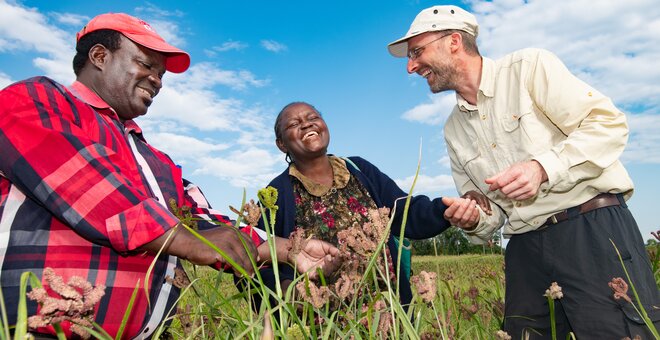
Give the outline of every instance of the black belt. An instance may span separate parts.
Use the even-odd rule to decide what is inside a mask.
[[[579,205],[559,212],[549,217],[543,225],[536,230],[544,229],[549,226],[566,220],[572,217],[600,208],[612,206],[621,205],[621,202],[617,194],[601,193],[584,203]]]

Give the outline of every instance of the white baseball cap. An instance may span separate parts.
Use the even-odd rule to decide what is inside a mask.
[[[408,39],[426,32],[439,31],[452,29],[464,31],[472,35],[476,38],[478,34],[478,24],[475,16],[459,7],[450,5],[444,6],[435,6],[422,10],[415,18],[405,36],[389,44],[388,49],[391,54],[396,57],[406,57],[408,50]]]

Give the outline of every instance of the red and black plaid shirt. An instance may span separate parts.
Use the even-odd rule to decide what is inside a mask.
[[[96,311],[96,320],[111,336],[116,334],[137,282],[144,282],[146,273],[155,256],[133,251],[160,236],[180,221],[168,210],[168,202],[173,198],[179,206],[190,205],[194,214],[211,221],[228,222],[228,218],[212,210],[197,187],[183,180],[181,171],[168,156],[146,143],[138,126],[132,121],[121,123],[115,112],[100,98],[81,83],[75,82],[71,88],[75,95],[63,86],[45,77],[35,77],[9,86],[0,92],[0,283],[11,323],[15,323],[20,275],[28,270],[40,277],[44,268],[50,267],[67,282],[70,276],[81,276],[93,284],[103,284],[108,288]],[[178,290],[164,281],[166,274],[172,276],[177,259],[163,254],[157,261],[150,279],[149,302],[141,287],[123,338],[150,334],[168,311],[178,295]],[[29,302],[28,315],[37,313],[36,302]]]

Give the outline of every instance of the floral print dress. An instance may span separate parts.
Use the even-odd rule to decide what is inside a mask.
[[[360,228],[368,219],[367,209],[377,209],[376,205],[366,189],[355,177],[351,176],[343,159],[333,156],[329,156],[334,175],[332,188],[313,182],[297,170],[293,163],[288,171],[292,178],[296,209],[295,228],[305,228],[306,234],[336,245],[337,243],[337,232],[350,227]]]
[[[290,165],[289,173],[292,177],[292,181],[296,210],[295,227],[305,229],[306,235],[329,242],[334,245],[338,245],[337,233],[342,230],[350,228],[361,228],[369,220],[368,211],[378,208],[365,187],[350,173],[344,160],[335,156],[329,156],[333,171],[333,187],[328,187],[314,182],[298,171],[294,164]],[[392,263],[389,251],[386,246],[388,263]],[[390,275],[394,274],[393,268],[390,267]]]

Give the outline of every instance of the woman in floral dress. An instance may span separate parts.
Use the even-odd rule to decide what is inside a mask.
[[[339,245],[338,236],[344,231],[358,230],[374,219],[368,212],[385,207],[393,212],[396,201],[396,211],[388,240],[386,245],[387,263],[396,262],[398,251],[393,238],[399,235],[407,193],[400,189],[393,180],[372,164],[360,157],[341,158],[327,153],[330,137],[328,128],[320,113],[310,103],[294,102],[284,107],[275,121],[276,144],[285,155],[289,165],[285,171],[268,184],[278,190],[276,218],[273,230],[277,236],[287,237],[297,229],[305,230],[305,235]],[[411,239],[423,239],[436,236],[451,225],[444,216],[476,221],[479,213],[474,198],[486,209],[480,194],[471,193],[471,198],[445,198],[446,205],[441,198],[432,199],[422,195],[413,196],[410,204],[404,236]],[[412,297],[410,283],[406,280],[400,280],[399,291],[401,302],[407,305]],[[284,288],[292,281],[294,272],[290,266],[280,265],[279,275]],[[275,287],[272,269],[265,268],[260,272],[269,287]],[[408,279],[409,274],[390,265],[388,270],[396,283],[396,274]],[[330,282],[339,278],[340,272],[329,276]]]

